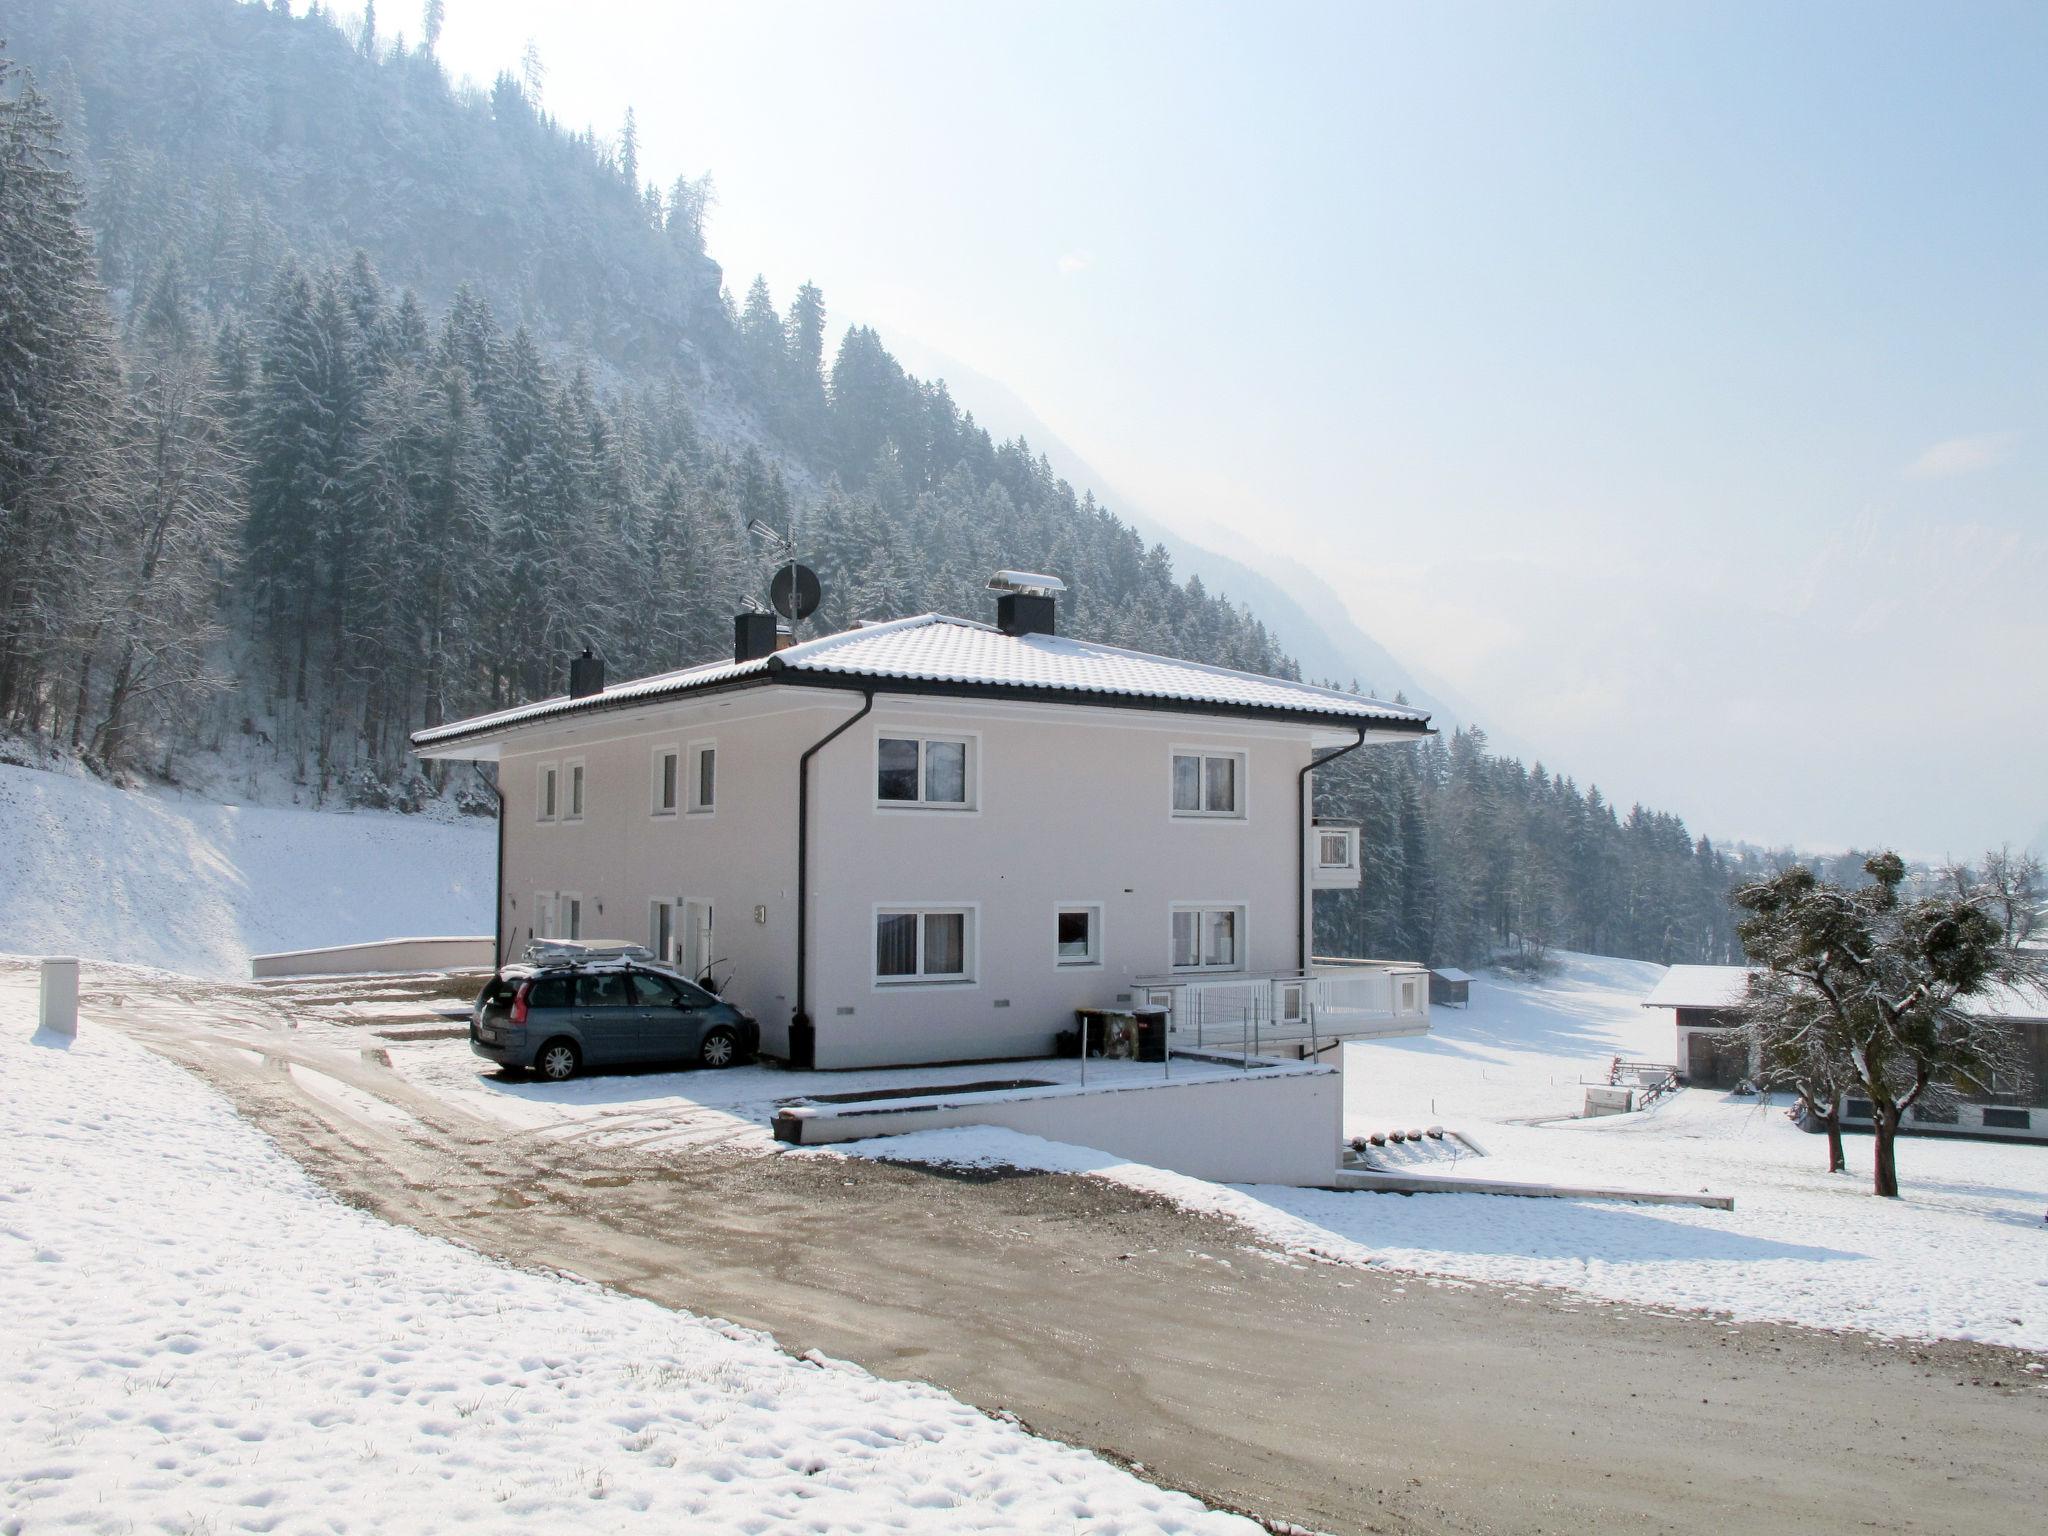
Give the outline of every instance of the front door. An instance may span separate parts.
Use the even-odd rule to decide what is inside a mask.
[[[717,957],[714,949],[713,906],[709,901],[685,900],[684,907],[682,971],[685,975],[701,982]]]

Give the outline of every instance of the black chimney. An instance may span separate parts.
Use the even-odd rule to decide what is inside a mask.
[[[734,616],[734,662],[742,663],[763,658],[773,654],[778,647],[776,622],[772,614],[746,612]]]
[[[1056,605],[1054,597],[1037,593],[1017,592],[1003,592],[998,596],[997,611],[998,627],[1002,633],[1013,637],[1034,634],[1054,635]]]
[[[570,665],[570,684],[569,691],[571,699],[581,699],[601,692],[605,685],[604,676],[605,668],[602,659],[595,657],[591,649],[587,646],[580,657],[572,658]]]

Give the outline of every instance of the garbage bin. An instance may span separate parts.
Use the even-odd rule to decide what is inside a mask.
[[[1131,1009],[1136,1021],[1138,1040],[1138,1060],[1163,1063],[1166,1059],[1169,1010],[1165,1007],[1148,1005]]]

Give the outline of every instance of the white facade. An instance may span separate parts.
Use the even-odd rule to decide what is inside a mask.
[[[1175,973],[1175,912],[1233,930],[1230,955],[1193,975],[1272,972],[1298,966],[1301,931],[1299,776],[1329,729],[1066,705],[882,696],[866,717],[816,754],[811,771],[807,1011],[817,1027],[817,1066],[835,1067],[1044,1054],[1078,1007],[1131,1002],[1136,978]],[[688,968],[712,970],[728,997],[760,1018],[766,1052],[785,1054],[795,998],[798,762],[803,752],[862,708],[860,692],[781,687],[692,700],[622,716],[575,716],[528,729],[504,746],[499,765],[506,812],[503,927],[513,956],[534,936],[565,937],[572,910],[580,938],[659,942],[665,903],[672,951]],[[884,803],[876,793],[883,741],[965,742],[967,803],[959,807]],[[878,977],[878,921],[884,914],[958,914],[964,955],[957,980]],[[1237,814],[1180,816],[1171,807],[1175,753],[1231,758],[1239,771]],[[715,750],[711,805],[663,807],[664,751]],[[1083,914],[1092,930],[1087,958],[1060,954],[1060,913]],[[581,775],[581,812],[570,813],[569,783]],[[544,788],[550,772],[558,785],[550,817]],[[708,908],[709,954],[699,939]]]
[[[1306,822],[1301,773],[1321,751],[1426,731],[1425,716],[1353,696],[1041,634],[1014,635],[932,615],[805,643],[766,659],[717,664],[419,733],[424,755],[497,760],[505,810],[501,922],[506,960],[537,936],[634,941],[664,950],[759,1019],[766,1054],[792,1055],[791,1020],[800,1010],[815,1028],[814,1065],[831,1068],[1044,1055],[1078,1009],[1145,1003],[1140,978],[1267,977],[1302,967],[1312,888],[1357,879],[1357,844]],[[800,820],[807,826],[804,933],[799,944]],[[799,817],[800,765],[810,752],[808,818]]]

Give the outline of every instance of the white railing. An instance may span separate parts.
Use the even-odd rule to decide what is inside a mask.
[[[1139,982],[1139,1001],[1168,1009],[1169,1040],[1178,1048],[1218,1049],[1255,1055],[1268,1045],[1319,1045],[1322,1041],[1428,1032],[1427,970],[1407,962],[1317,960],[1311,970],[1256,974],[1176,975]]]

